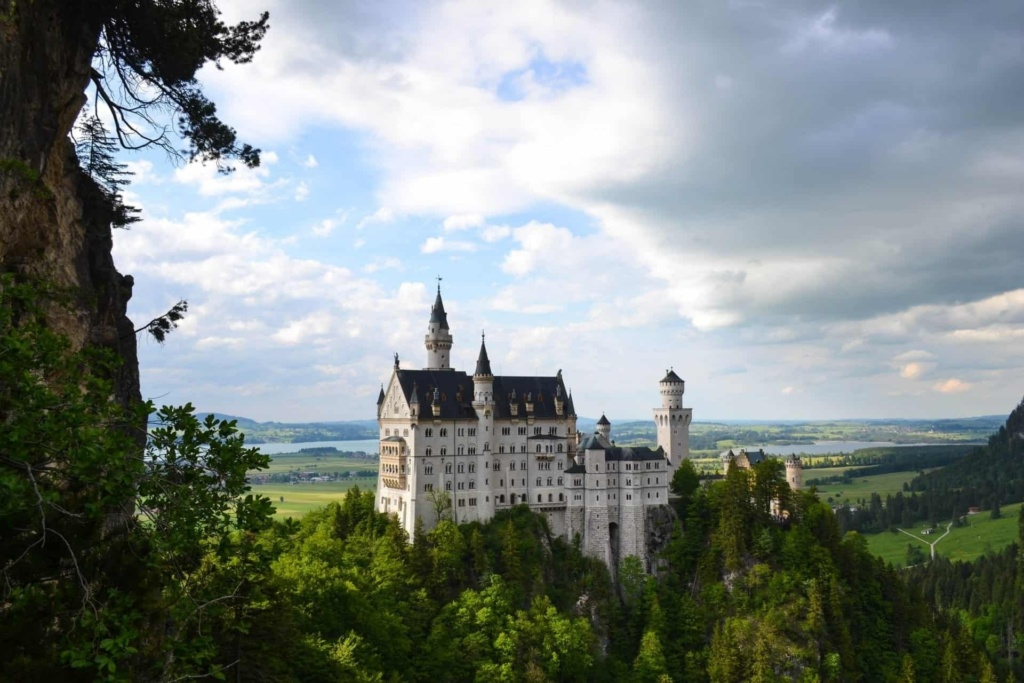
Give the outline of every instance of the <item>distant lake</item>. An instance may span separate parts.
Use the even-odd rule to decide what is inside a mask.
[[[812,444],[770,445],[742,447],[734,448],[734,452],[744,447],[747,451],[756,451],[762,448],[766,454],[777,455],[801,454],[808,455],[817,455],[843,453],[848,454],[860,449],[884,447],[902,447],[936,445],[940,444],[898,444],[890,442],[838,441],[820,441]]]
[[[333,447],[340,451],[347,451],[354,452],[361,451],[371,454],[379,454],[379,441],[375,439],[367,440],[329,441],[282,443],[251,444],[263,453],[270,455],[297,452],[304,448]]]

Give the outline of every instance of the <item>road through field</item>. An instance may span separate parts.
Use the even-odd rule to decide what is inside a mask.
[[[949,534],[952,526],[952,521],[947,526],[946,532],[934,541],[930,543],[912,533],[899,528],[897,530],[929,546],[931,554],[931,559],[934,560],[936,552],[935,549],[935,545]]]

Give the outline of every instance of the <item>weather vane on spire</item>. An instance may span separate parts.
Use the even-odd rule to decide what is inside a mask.
[[[442,276],[438,275],[436,278],[437,282],[437,290],[439,294],[440,292],[440,284],[442,280]]]

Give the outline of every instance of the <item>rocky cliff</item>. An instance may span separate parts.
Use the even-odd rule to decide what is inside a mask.
[[[124,362],[115,379],[117,400],[126,403],[140,399],[135,334],[125,311],[132,292],[132,277],[119,274],[112,260],[111,205],[93,181],[81,172],[67,135],[83,105],[99,28],[90,23],[86,3],[51,0],[0,0],[0,270],[28,278],[38,278],[71,291],[74,301],[70,310],[52,309],[50,323],[78,348],[89,343],[113,350]]]

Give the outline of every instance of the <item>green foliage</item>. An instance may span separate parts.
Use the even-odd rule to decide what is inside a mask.
[[[139,678],[166,657],[170,663],[162,667],[166,675],[208,673],[217,669],[214,624],[226,634],[247,628],[245,610],[265,563],[252,548],[255,533],[267,527],[270,502],[246,494],[245,472],[266,462],[256,450],[245,449],[232,424],[211,420],[200,424],[189,407],[161,409],[160,421],[144,451],[139,439],[152,405],[123,406],[111,400],[116,364],[108,354],[88,347],[77,351],[46,325],[42,307],[62,305],[63,295],[43,286],[18,284],[5,275],[0,280],[0,444],[0,567],[3,589],[0,605],[0,648],[9,655],[0,664],[0,678],[43,680],[129,680]]]
[[[683,487],[688,499],[653,578],[636,557],[623,558],[614,586],[606,568],[550,532],[545,519],[523,506],[499,513],[487,523],[458,524],[445,518],[428,532],[418,523],[412,544],[395,518],[375,512],[375,493],[354,488],[342,500],[285,523],[271,522],[271,502],[248,492],[244,473],[267,465],[265,456],[246,448],[234,422],[195,418],[190,406],[159,410],[144,458],[133,437],[147,406],[134,413],[112,403],[99,359],[73,352],[25,309],[36,296],[22,291],[19,306],[0,307],[0,438],[13,446],[0,454],[0,558],[8,586],[0,607],[0,644],[10,656],[0,663],[0,677],[37,680],[131,680],[201,676],[249,681],[653,681],[778,681],[997,680],[1012,672],[1003,653],[1019,650],[1021,573],[1016,547],[978,567],[976,578],[941,561],[901,574],[871,555],[864,537],[855,532],[843,535],[829,506],[809,492],[790,493],[777,464],[738,470],[708,487]]]
[[[52,193],[42,182],[38,172],[22,160],[15,158],[0,158],[0,174],[12,176],[19,181],[20,185],[27,186],[34,197],[41,199],[52,199]],[[11,189],[10,200],[17,200],[18,190],[16,187]]]
[[[139,209],[124,204],[121,191],[129,182],[129,177],[135,174],[127,170],[127,165],[116,161],[115,154],[120,150],[117,140],[109,135],[101,120],[95,116],[89,116],[80,121],[76,130],[75,149],[82,170],[94,180],[107,198],[113,210],[112,226],[116,228],[124,228],[139,221]]]

